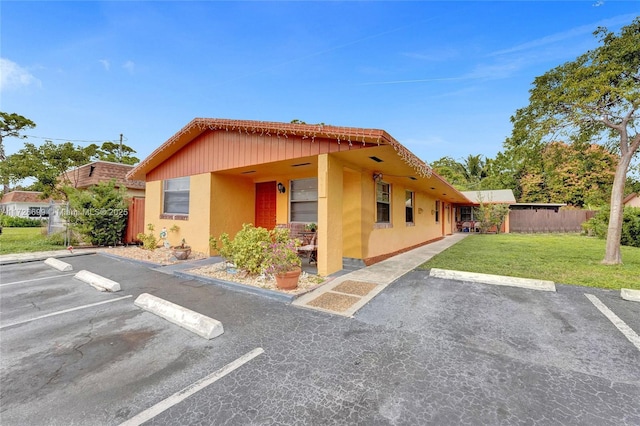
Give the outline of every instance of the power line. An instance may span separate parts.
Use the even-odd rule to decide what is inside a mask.
[[[112,142],[117,143],[122,141],[126,142],[129,139],[125,137],[122,139],[112,139],[90,140],[80,140],[76,139],[58,138],[44,137],[32,135],[23,135],[28,138],[45,139],[43,140],[60,141],[72,142],[85,143],[95,143]]]

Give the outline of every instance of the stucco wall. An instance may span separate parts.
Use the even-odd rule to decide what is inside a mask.
[[[244,223],[253,223],[255,215],[255,185],[251,179],[244,179],[234,176],[211,174],[211,191],[209,197],[203,198],[203,202],[210,199],[211,210],[210,227],[212,236],[217,237],[225,231],[233,238],[237,232],[241,229]]]
[[[190,176],[189,212],[188,219],[184,220],[176,219],[161,219],[162,209],[162,181],[147,182],[146,186],[145,215],[145,225],[151,223],[155,226],[154,234],[157,238],[163,226],[168,230],[176,224],[180,229],[176,232],[168,232],[167,239],[172,246],[180,243],[183,237],[187,244],[191,246],[194,251],[209,253],[210,217],[210,205],[209,200],[211,192],[211,177],[209,173]]]
[[[375,224],[375,185],[372,179],[366,184],[367,189],[363,196],[366,200],[363,204],[363,209],[366,240],[363,250],[364,258],[369,258],[390,253],[434,239],[442,236],[442,222],[445,218],[441,210],[439,223],[435,223],[435,198],[422,192],[418,192],[410,186],[395,178],[386,178],[384,182],[391,183],[391,227],[385,227]],[[406,224],[404,197],[406,189],[415,191],[414,225]]]

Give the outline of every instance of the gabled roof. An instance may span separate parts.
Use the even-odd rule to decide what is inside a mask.
[[[127,175],[135,166],[118,163],[103,161],[95,161],[68,171],[63,174],[74,187],[83,189],[99,183],[115,179],[117,187],[125,187],[131,189],[145,189],[145,181],[127,179]]]
[[[516,203],[516,200],[512,190],[510,189],[504,189],[502,190],[491,190],[461,191],[464,196],[465,196],[475,204],[480,204],[480,202],[486,203],[497,204],[511,204]]]
[[[0,202],[1,204],[10,203],[49,203],[51,199],[42,199],[41,197],[43,193],[34,191],[12,191],[4,194]]]
[[[312,141],[316,138],[334,139],[339,143],[388,145],[393,147],[397,154],[422,177],[430,177],[432,172],[430,166],[417,157],[384,130],[334,126],[260,121],[210,118],[195,118],[155,150],[131,171],[126,175],[131,179],[144,179],[145,175],[169,158],[176,152],[204,132],[219,130],[284,138],[294,135]]]

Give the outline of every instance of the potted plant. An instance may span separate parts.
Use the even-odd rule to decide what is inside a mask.
[[[188,258],[191,253],[191,247],[187,245],[185,239],[183,238],[180,245],[171,248],[173,256],[177,259],[180,260],[184,260],[188,259]]]
[[[263,244],[264,252],[264,258],[263,263],[265,272],[275,277],[277,287],[284,290],[291,290],[297,288],[299,277],[301,273],[301,262],[296,249],[300,244],[299,240],[289,238],[289,229],[274,229],[272,232],[273,241]]]
[[[312,222],[305,225],[305,231],[308,231],[313,232],[317,231],[317,224]]]

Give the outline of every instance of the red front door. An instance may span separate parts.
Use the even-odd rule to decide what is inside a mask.
[[[276,181],[271,182],[257,183],[256,186],[255,213],[255,226],[270,229],[275,228],[276,222]]]

